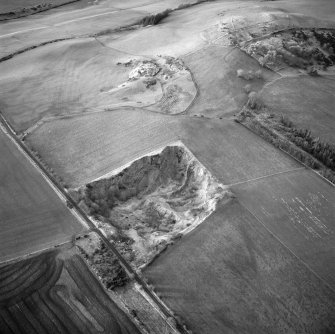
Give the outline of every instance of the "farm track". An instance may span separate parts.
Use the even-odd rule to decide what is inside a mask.
[[[71,205],[74,209],[78,215],[78,216],[82,218],[89,227],[91,231],[96,232],[104,242],[107,247],[115,254],[122,265],[128,273],[132,274],[135,280],[143,289],[146,294],[153,300],[155,304],[163,314],[167,318],[175,318],[171,312],[149,288],[145,282],[122,256],[115,247],[94,224],[86,214],[67,193],[53,176],[49,174],[47,170],[42,165],[33,155],[25,145],[18,137],[13,129],[9,125],[2,115],[0,113],[0,122],[5,133],[13,139],[17,144],[34,163],[36,168],[49,179],[49,180],[53,185]],[[187,334],[187,331],[181,328],[179,332]],[[173,330],[175,329],[171,327]]]
[[[128,109],[141,110],[147,112],[158,114],[167,117],[178,117],[187,115],[189,109],[194,105],[193,100],[188,108],[184,111],[180,113],[174,114],[168,114],[153,110],[147,108],[151,106],[143,107],[127,106],[121,106],[110,108],[102,109],[104,108],[95,108],[95,110],[88,111],[83,113],[76,113],[63,115],[53,116],[46,116],[39,120],[31,126],[26,130],[25,130],[20,134],[16,133],[19,139],[22,140],[33,133],[46,123],[64,119],[78,118],[94,114],[101,113],[106,113],[120,110],[121,109]],[[197,93],[194,99],[196,99],[199,95]],[[204,116],[203,118],[209,118]],[[196,82],[194,81],[194,82],[196,86]],[[197,116],[192,116],[195,117]]]
[[[229,187],[233,187],[232,186],[238,185],[255,181],[263,179],[272,177],[273,176],[278,175],[295,172],[299,170],[302,170],[307,168],[305,167],[301,167],[297,168],[291,169],[284,171],[267,175],[251,179],[234,183],[226,185]]]

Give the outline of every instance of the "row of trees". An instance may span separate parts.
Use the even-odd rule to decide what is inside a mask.
[[[169,15],[172,11],[172,9],[167,9],[162,12],[156,14],[145,16],[147,17],[142,18],[138,24],[143,25],[141,26],[155,25],[159,24],[162,20],[169,16]]]
[[[323,142],[318,138],[314,138],[309,130],[303,130],[294,127],[293,123],[283,116],[281,119],[282,130],[286,130],[282,127],[287,127],[287,132],[280,131],[285,135],[281,137],[269,127],[260,123],[257,119],[253,118],[251,112],[244,111],[243,115],[240,114],[240,117],[236,120],[242,123],[256,132],[262,137],[277,147],[288,153],[306,165],[319,171],[319,173],[330,181],[335,184],[335,172],[334,168],[335,154],[335,150],[334,146]]]
[[[290,128],[287,131],[289,140],[299,147],[305,151],[310,154],[322,163],[333,171],[335,171],[335,146],[331,145],[320,140],[320,138],[315,138],[312,134],[310,130],[306,129],[301,129],[294,127],[293,123],[286,119],[281,116],[281,122],[286,128]]]

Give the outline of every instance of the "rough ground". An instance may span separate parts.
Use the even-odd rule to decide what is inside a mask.
[[[194,84],[190,73],[181,60],[173,57],[165,56],[159,56],[152,59],[132,59],[124,63],[118,63],[118,65],[129,68],[128,80],[122,83],[116,87],[103,89],[102,93],[110,96],[108,107],[127,106],[136,106],[143,107],[148,106],[150,110],[170,114],[176,114],[184,112],[196,96],[196,88]]]
[[[335,28],[333,0],[288,0],[272,1],[250,0],[223,0],[209,1],[172,12],[156,25],[128,27],[141,19],[195,0],[105,0],[79,9],[75,6],[53,9],[24,18],[0,23],[0,111],[24,140],[69,188],[77,188],[72,194],[129,262],[139,269],[139,277],[146,277],[159,297],[196,333],[223,334],[333,333],[335,328],[334,307],[334,218],[334,188],[295,160],[234,121],[233,117],[251,97],[261,98],[274,114],[294,115],[296,123],[309,125],[316,135],[333,138],[333,38],[326,35]],[[0,195],[6,215],[20,214],[31,219],[7,219],[0,249],[14,250],[19,243],[27,253],[30,240],[45,235],[58,238],[58,225],[52,220],[40,221],[51,212],[42,195],[26,206],[21,195],[32,190],[24,169],[10,179],[12,165],[19,171],[22,161],[18,159],[4,172],[5,188],[0,183]],[[36,299],[45,311],[45,304],[56,308],[53,298],[58,301],[57,317],[70,316],[67,307],[73,307],[89,321],[73,319],[82,332],[88,332],[82,326],[98,326],[111,320],[110,313],[120,315],[111,307],[102,314],[97,306],[109,303],[99,289],[84,280],[90,278],[87,266],[76,257],[65,269],[61,284],[52,296],[42,294]],[[132,282],[108,292],[119,300],[118,306],[132,315],[132,320],[143,321],[150,333],[166,333],[174,331],[153,305],[157,305]],[[109,288],[121,271],[99,240],[91,236],[77,241],[93,270]],[[19,326],[28,325],[29,309],[34,301],[27,300],[1,314],[0,321],[17,317]],[[32,224],[36,215],[29,215],[35,207],[45,208],[36,224]],[[271,64],[273,53],[282,54],[281,62]],[[74,232],[64,228],[65,240],[69,242]],[[194,156],[183,146],[177,146],[176,141],[182,141]],[[234,191],[235,200],[227,191],[228,187]],[[52,324],[49,316],[42,319]],[[9,163],[3,158],[0,165]]]
[[[73,194],[80,207],[93,216],[102,221],[102,227],[114,241],[124,255],[137,267],[147,264],[175,238],[196,226],[215,210],[216,203],[227,192],[195,158],[182,146],[167,146],[161,153],[151,156],[147,156],[137,160],[118,174],[107,179],[102,179],[86,185]]]

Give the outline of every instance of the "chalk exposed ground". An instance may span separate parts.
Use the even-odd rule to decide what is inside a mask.
[[[157,154],[143,157],[137,160],[117,174],[107,178],[103,178],[88,184],[71,193],[71,195],[83,210],[102,222],[101,226],[107,236],[114,241],[121,254],[136,268],[146,265],[150,262],[177,237],[180,237],[196,227],[209,215],[214,211],[218,200],[225,196],[229,197],[228,190],[218,183],[215,179],[183,145],[172,145],[164,148]]]
[[[257,61],[240,50],[246,40],[258,38],[275,30],[303,26],[334,25],[334,0],[231,1],[227,0],[211,1],[173,12],[157,25],[114,31],[121,26],[135,23],[143,17],[191,1],[171,0],[164,1],[144,0],[117,1],[106,0],[91,8],[74,11],[51,10],[48,15],[36,14],[24,20],[2,24],[0,56],[5,56],[17,50],[58,38],[74,38],[65,42],[57,42],[28,51],[0,63],[0,109],[19,133],[29,129],[25,143],[39,153],[41,157],[70,188],[79,187],[100,178],[97,184],[107,184],[103,177],[126,164],[178,140],[182,141],[218,182],[231,187],[237,198],[219,205],[216,211],[191,232],[169,247],[144,270],[158,295],[196,333],[335,333],[334,254],[334,188],[290,157],[232,120],[233,115],[248,100],[247,89],[258,91],[275,112],[295,115],[297,120],[330,137],[332,122],[332,77],[309,78],[297,68],[290,66],[276,73],[261,67]],[[155,62],[162,56],[180,58],[187,67],[183,76],[185,92],[175,89],[165,90],[151,79],[139,77],[131,83],[129,74],[145,68],[145,61]],[[110,216],[140,244],[140,239],[128,224],[126,214],[134,223],[134,207],[127,202],[129,193],[136,204],[138,192],[123,185],[127,180],[119,175],[111,197],[119,197],[118,209]],[[169,185],[160,182],[158,168],[153,168],[153,173],[145,182],[153,181],[153,188],[145,194],[156,205],[170,199]],[[33,177],[27,179],[24,171],[19,170],[8,186],[12,194],[20,193],[10,203],[12,212],[20,212],[21,190]],[[140,213],[139,232],[156,233],[149,225],[169,218],[165,210],[162,216],[154,214],[148,219]],[[27,205],[23,214],[36,207],[52,212],[43,199],[30,195],[30,189],[41,185],[30,184],[24,189],[34,202]],[[95,211],[104,210],[105,189],[93,189]],[[192,185],[184,188],[187,200],[177,193],[176,198],[187,201],[187,216],[192,218]],[[175,102],[175,92],[179,93],[182,108],[173,108],[173,104],[156,102],[165,94],[165,101]],[[12,234],[16,236],[16,227],[3,234],[11,249],[16,249]],[[262,75],[247,79],[237,75],[239,70],[256,73],[260,68]],[[24,237],[38,237],[42,227],[32,225]],[[59,232],[57,222],[47,222],[44,234]],[[128,166],[134,175],[143,176],[148,165],[141,160],[140,173]],[[69,230],[62,230],[68,240],[73,234],[72,225],[66,225]],[[72,296],[60,289],[60,294],[70,303]],[[142,192],[139,207],[148,211]],[[21,215],[14,223],[20,230],[23,223]],[[135,292],[132,286],[130,294],[119,295],[125,300]],[[141,303],[137,297],[137,302],[128,304],[140,309]],[[84,270],[75,277],[82,283]],[[124,178],[135,180],[124,170]],[[128,67],[116,63],[127,64],[131,60],[135,63]],[[167,82],[172,85],[176,77],[172,76]],[[0,197],[9,196],[5,189]],[[50,197],[50,203],[61,203]],[[22,242],[22,249],[28,249],[28,245]],[[62,205],[54,215],[66,208]],[[203,183],[196,177],[198,186]],[[312,102],[313,110],[307,110]],[[20,166],[16,159],[13,164]]]

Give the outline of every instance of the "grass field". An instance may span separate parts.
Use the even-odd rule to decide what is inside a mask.
[[[80,257],[73,252],[69,251],[60,254],[56,251],[45,253],[33,258],[5,266],[0,267],[1,288],[0,303],[0,328],[2,334],[13,333],[104,333],[130,334],[139,332],[126,316],[109,298],[101,286]]]
[[[179,113],[184,111],[192,101],[196,93],[190,74],[177,60],[159,57],[151,61],[152,66],[157,66],[160,70],[152,77],[156,80],[152,86],[147,86],[148,77],[143,75],[129,78],[133,70],[146,66],[141,62],[149,58],[142,58],[127,54],[105,47],[93,38],[85,38],[78,40],[68,40],[50,44],[19,55],[0,64],[0,70],[3,74],[0,80],[0,109],[16,131],[21,132],[27,129],[43,118],[125,106],[143,107],[151,104],[152,110],[168,113]],[[16,89],[20,85],[20,90]]]
[[[161,255],[159,259],[147,268],[144,273],[160,294],[167,305],[184,319],[188,327],[196,333],[249,333],[265,334],[276,333],[333,333],[335,329],[335,293],[326,286],[277,241],[266,230],[236,199],[218,208],[203,224]]]
[[[71,38],[96,34],[108,30],[114,30],[127,25],[133,24],[148,13],[140,7],[138,10],[134,9],[121,10],[122,15],[120,15],[120,10],[114,8],[95,6],[90,6],[88,10],[84,9],[76,11],[70,10],[68,11],[61,7],[34,15],[25,20],[14,20],[1,24],[1,29],[0,42],[1,46],[0,55],[5,56],[22,49],[45,42],[61,38]]]
[[[277,236],[299,257],[306,263],[335,290],[335,254],[334,250],[335,234],[335,195],[334,188],[309,170],[297,171],[239,185],[233,186],[233,191],[245,206],[257,216],[267,228]]]
[[[67,41],[51,44],[20,55],[0,64],[0,70],[3,74],[0,80],[0,108],[5,116],[17,131],[25,130],[42,118],[64,114],[79,113],[105,106],[109,106],[111,99],[108,94],[102,94],[102,90],[108,90],[119,85],[127,80],[129,70],[123,66],[116,66],[117,62],[128,61],[131,56],[106,48],[92,38],[81,40]],[[16,88],[20,85],[20,91]]]
[[[334,94],[335,86],[335,76],[327,77],[305,77],[283,78],[272,83],[265,87],[261,94],[262,98],[271,111],[277,114],[282,114],[289,117],[298,127],[311,129],[313,134],[335,145],[335,117],[334,110],[335,98]]]
[[[231,116],[240,110],[242,106],[246,103],[248,96],[244,89],[248,83],[251,90],[257,91],[262,88],[265,82],[272,80],[277,77],[277,75],[261,67],[257,61],[248,56],[237,48],[229,47],[224,47],[212,46],[181,58],[192,72],[199,87],[200,94],[190,112],[192,114],[205,115],[206,117]],[[247,80],[237,77],[237,69],[242,69],[247,72],[251,71],[255,72],[261,69],[262,73],[262,79],[255,78],[251,80]],[[210,63],[211,70],[207,67]]]
[[[27,159],[8,138],[1,130],[0,133],[0,176],[1,180],[0,193],[0,226],[1,230],[0,237],[0,261],[6,260],[51,246],[71,239],[73,235],[83,230],[82,226],[61,201],[52,188]]]
[[[125,109],[121,110],[99,113],[67,119],[47,122],[26,138],[28,145],[38,151],[47,164],[71,187],[77,187],[109,172],[127,163],[169,143],[181,139],[184,143],[206,167],[224,184],[228,184],[287,170],[298,167],[297,163],[288,158],[274,147],[230,120],[207,119],[184,116],[180,117],[166,116],[137,109]]]
[[[108,46],[122,50],[134,54],[155,56],[159,54],[178,57],[199,47],[206,45],[200,35],[201,31],[212,24],[216,18],[216,14],[220,9],[220,5],[215,1],[171,13],[161,24],[140,29],[136,31],[126,32],[115,39],[112,35],[99,37],[99,39]],[[183,3],[191,2],[189,1],[177,1],[173,0],[174,5],[168,5],[167,0],[161,3],[153,4],[147,7],[142,7],[142,10],[146,10],[150,13],[155,11],[154,7],[161,8],[157,11],[162,11],[166,8],[173,8]]]

